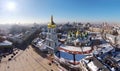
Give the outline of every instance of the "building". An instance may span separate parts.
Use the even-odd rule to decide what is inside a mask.
[[[86,57],[86,55],[89,55],[93,50],[93,48],[92,47],[88,45],[89,39],[89,34],[88,36],[87,32],[72,31],[68,31],[70,32],[67,32],[67,36],[63,36],[66,34],[62,34],[62,36],[59,40],[61,41],[59,42],[62,42],[60,46],[58,47],[57,52],[56,51],[54,56],[56,61],[57,61],[64,66],[64,67],[73,71],[79,71],[80,65],[79,67],[80,63],[80,60]]]
[[[7,53],[11,53],[13,50],[13,43],[7,40],[1,36],[0,37],[0,54],[1,56],[4,52],[6,54]]]
[[[53,16],[51,16],[51,20],[49,24],[47,26],[47,31],[49,32],[43,32],[39,33],[43,35],[42,36],[45,36],[43,40],[42,37],[41,38],[39,37],[34,40],[33,39],[33,44],[34,46],[39,48],[41,51],[46,51],[51,54],[55,53],[53,52],[57,50],[58,44],[58,40],[56,30],[56,25],[53,20]],[[44,33],[45,34],[43,34],[43,33]]]
[[[11,47],[12,46],[12,42],[11,42],[5,39],[7,38],[0,36],[0,48]]]
[[[81,60],[80,63],[80,67],[82,70],[83,71],[109,71],[109,69],[107,67],[94,57],[92,56],[88,56],[90,57],[87,57]]]
[[[50,48],[50,50],[53,49],[51,50],[56,50],[56,49],[58,45],[58,40],[56,30],[56,25],[53,20],[53,16],[51,16],[51,21],[48,25],[48,30],[46,40],[46,42],[45,42],[48,48]]]
[[[119,66],[120,62],[120,51],[118,50],[117,52],[114,47],[107,43],[108,44],[103,44],[99,45],[97,50],[93,53],[96,58],[105,65],[108,66],[106,67],[110,69],[108,70],[115,71],[119,71],[120,69],[120,64]]]

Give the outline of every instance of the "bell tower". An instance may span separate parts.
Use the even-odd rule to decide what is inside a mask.
[[[49,46],[49,47],[54,49],[52,50],[56,50],[56,49],[58,45],[58,40],[56,30],[56,25],[53,20],[53,16],[51,16],[51,19],[49,24],[48,25],[48,31],[46,41],[47,46]]]

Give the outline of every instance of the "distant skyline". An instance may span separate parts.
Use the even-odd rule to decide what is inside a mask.
[[[112,22],[120,23],[120,0],[0,0],[0,23],[35,23],[33,22],[40,23],[46,23],[50,21],[50,16],[53,15],[54,17],[54,21],[57,22],[90,22],[109,22],[114,23]]]

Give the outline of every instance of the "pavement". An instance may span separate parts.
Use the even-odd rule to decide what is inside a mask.
[[[15,50],[18,52],[17,55],[12,58],[10,59],[12,60],[8,60],[10,56],[11,58],[12,54],[8,56],[7,57],[2,59],[0,65],[0,71],[61,71],[59,67],[55,64],[49,64],[50,62],[48,59],[44,58],[35,52],[33,48],[31,47],[33,46],[27,46],[29,47],[24,50]]]

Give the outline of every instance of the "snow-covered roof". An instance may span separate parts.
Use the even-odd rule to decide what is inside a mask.
[[[42,44],[41,43],[41,47],[38,48],[41,50],[45,50],[47,48],[46,45]]]
[[[87,64],[89,68],[93,71],[97,71],[98,69],[98,67],[94,65],[94,64],[91,60],[91,62]]]
[[[102,36],[96,36],[95,39],[99,39],[99,40],[103,39]]]
[[[112,37],[107,37],[107,39],[109,39],[113,44],[114,42],[114,38]]]
[[[102,48],[102,51],[103,53],[108,52],[114,49],[113,48],[112,46],[108,44],[109,45],[104,46],[104,48]]]
[[[35,42],[36,42],[40,39],[38,38],[36,38],[32,41]]]
[[[73,54],[87,54],[91,53],[93,49],[91,47],[85,46],[87,47],[81,47],[83,48],[79,47],[71,46],[61,45],[58,49],[59,51],[66,52]]]
[[[54,50],[52,47],[48,46],[44,43],[41,41],[40,41],[35,45],[34,43],[35,46],[41,50],[47,50],[47,48]]]
[[[11,46],[12,44],[12,42],[6,40],[2,42],[0,42],[0,46]]]
[[[65,45],[61,45],[60,48],[63,48],[70,51],[82,51],[81,48],[81,47],[69,46]],[[87,51],[91,50],[91,47],[82,47],[83,51]]]
[[[118,54],[117,53],[115,57],[113,57],[116,61],[120,61],[120,51]]]
[[[101,68],[105,70],[103,71],[109,71],[109,69],[107,67],[94,57],[92,56],[88,57],[86,57],[83,59],[81,61],[86,63],[88,68],[92,71],[96,71]]]
[[[112,35],[108,34],[106,35],[109,40],[113,43],[115,43],[114,38],[115,40],[115,37],[117,38],[118,44],[120,44],[119,40],[120,42],[120,35],[119,35],[116,37],[117,36]]]

